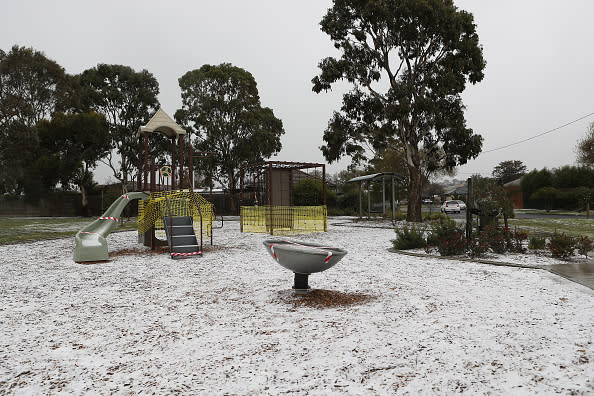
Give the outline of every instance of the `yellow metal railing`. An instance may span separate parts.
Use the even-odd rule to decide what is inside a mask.
[[[327,210],[326,206],[243,206],[240,210],[240,223],[242,232],[264,233],[268,233],[272,235],[289,235],[327,231]]]

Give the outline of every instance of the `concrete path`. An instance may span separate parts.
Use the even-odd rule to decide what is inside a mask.
[[[561,264],[542,267],[555,274],[566,278],[570,280],[588,287],[594,290],[594,263],[582,263],[578,264]]]

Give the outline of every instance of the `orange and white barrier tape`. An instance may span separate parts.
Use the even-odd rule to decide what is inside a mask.
[[[97,219],[104,220],[112,220],[116,222],[118,222],[118,221],[117,217],[100,217]]]
[[[190,252],[186,253],[172,252],[171,255],[173,257],[184,257],[189,256],[202,255],[202,252],[198,251],[200,252]]]
[[[98,235],[103,236],[101,233],[93,232],[80,231],[80,234],[94,234]]]

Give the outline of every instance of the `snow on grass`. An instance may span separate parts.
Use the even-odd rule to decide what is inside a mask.
[[[594,294],[591,290],[541,270],[496,267],[483,264],[406,256],[387,252],[394,230],[330,226],[329,232],[300,236],[294,239],[335,245],[350,251],[344,259],[328,271],[310,276],[310,286],[330,292],[371,296],[351,305],[323,308],[294,303],[301,297],[291,294],[292,274],[273,262],[261,244],[267,235],[241,234],[237,222],[226,222],[224,228],[215,232],[215,246],[201,258],[171,261],[165,254],[155,255],[137,244],[135,231],[109,235],[110,252],[137,249],[137,254],[113,254],[110,263],[83,265],[72,263],[73,238],[0,247],[0,393],[109,393],[270,394],[293,393],[333,394],[452,393],[466,390],[473,393],[594,393]]]

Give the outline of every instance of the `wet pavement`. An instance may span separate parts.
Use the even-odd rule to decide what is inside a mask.
[[[577,264],[562,264],[547,266],[546,269],[555,274],[566,278],[570,280],[588,287],[594,290],[594,263],[581,263]]]

